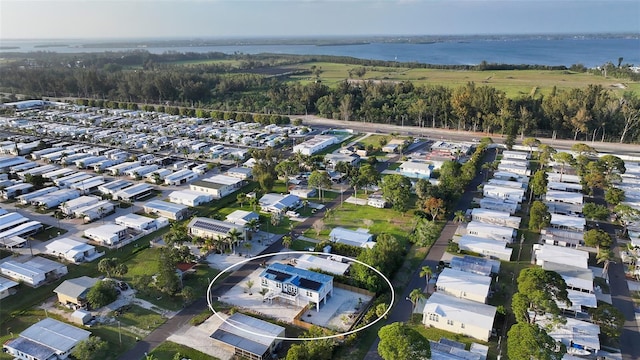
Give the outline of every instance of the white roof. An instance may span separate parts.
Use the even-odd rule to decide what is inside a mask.
[[[65,237],[66,238],[57,239],[52,241],[45,246],[47,252],[52,253],[56,253],[61,254],[82,252],[90,250],[95,248],[94,246],[80,241]]]
[[[542,266],[543,270],[553,271],[559,274],[565,281],[568,287],[576,288],[593,292],[594,288],[593,283],[594,276],[592,270],[568,265],[549,262],[545,262]]]
[[[580,230],[585,228],[586,224],[586,219],[581,217],[552,213],[551,218],[550,225],[555,226],[561,227]]]
[[[533,248],[536,256],[537,262],[550,262],[564,265],[573,266],[586,269],[588,268],[589,253],[585,251],[559,246],[534,244]]]
[[[555,190],[548,190],[544,198],[548,201],[556,201],[569,203],[576,204],[583,204],[583,194],[575,192],[570,192]]]
[[[548,181],[553,182],[560,182],[560,178],[562,178],[562,182],[573,183],[579,184],[580,182],[580,177],[576,175],[565,174],[561,175],[560,173],[550,172],[547,173],[548,177]]]
[[[124,226],[130,225],[139,226],[143,226],[156,221],[155,219],[143,216],[136,214],[131,213],[120,216],[115,219],[116,224]]]
[[[372,241],[373,235],[367,232],[361,231],[356,231],[340,227],[336,227],[330,232],[329,237],[331,241],[340,242],[356,246],[361,246],[366,243]]]
[[[1,293],[8,290],[9,289],[18,285],[20,285],[18,283],[12,280],[2,277],[0,277],[0,293]]]
[[[211,200],[212,196],[211,195],[201,192],[194,191],[186,189],[184,190],[180,190],[174,191],[169,194],[169,198],[178,198],[184,200],[191,201],[195,201],[202,198]]]
[[[251,220],[252,219],[259,219],[259,215],[257,213],[250,211],[240,210],[236,210],[226,216],[226,220],[235,223],[240,220],[244,221],[246,222]]]
[[[203,178],[202,181],[225,185],[234,185],[243,181],[239,178],[226,175],[218,174],[220,175],[215,175],[207,178]]]
[[[92,234],[101,238],[110,237],[115,234],[121,231],[126,230],[126,227],[120,225],[114,224],[105,224],[95,227],[89,228],[85,230],[85,234]]]
[[[479,294],[485,296],[488,294],[491,283],[491,277],[458,270],[450,268],[445,268],[438,276],[436,285],[449,289],[454,289],[463,291],[474,294]]]
[[[545,327],[548,335],[568,346],[572,343],[588,347],[596,350],[600,349],[600,344],[599,340],[600,328],[598,325],[568,317],[567,316],[565,324],[559,323],[552,320],[546,315],[536,317],[536,323],[541,326]]]
[[[593,308],[597,308],[597,299],[595,293],[588,293],[583,291],[579,291],[571,289],[567,289],[568,297],[573,306],[569,307],[563,302],[557,302],[559,307],[565,309],[576,311],[582,311],[582,306]]]
[[[331,260],[327,258],[312,255],[308,254],[303,254],[296,259],[296,267],[308,270],[313,269],[320,269],[327,272],[338,275],[344,275],[348,269],[350,265],[349,264]]]
[[[475,326],[481,328],[492,329],[496,311],[496,307],[436,292],[431,295],[427,300],[422,314],[431,313],[437,314],[445,319],[450,319],[454,321]]]
[[[496,240],[496,237],[504,237],[510,239],[512,239],[516,232],[515,229],[503,226],[496,225],[492,224],[488,224],[477,221],[472,221],[468,223],[466,228],[468,233],[474,231],[478,233],[477,236],[484,237],[489,237]],[[496,235],[494,236],[488,236],[490,235]]]

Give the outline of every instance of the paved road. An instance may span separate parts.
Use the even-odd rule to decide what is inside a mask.
[[[612,305],[621,311],[624,315],[626,319],[623,332],[620,338],[620,348],[623,356],[623,360],[635,360],[640,359],[640,331],[635,316],[634,306],[625,276],[624,265],[620,260],[614,263],[610,263],[609,270],[609,282],[612,301]],[[600,223],[601,229],[607,232],[615,237],[615,227],[609,223]],[[620,254],[620,248],[616,241],[613,248],[614,254]]]
[[[312,115],[291,115],[292,119],[302,118],[305,125],[339,128],[347,128],[362,132],[399,133],[405,135],[427,137],[433,139],[440,139],[455,141],[469,141],[487,136],[491,137],[494,141],[500,143],[504,141],[500,134],[488,134],[479,132],[461,131],[436,128],[391,125],[385,124],[350,121],[348,122],[340,120],[322,118]],[[586,143],[595,148],[598,152],[624,154],[633,155],[637,156],[640,150],[640,146],[633,144],[625,144],[602,142],[576,141],[570,140],[562,140],[538,137],[542,142],[555,148],[564,150],[569,149],[574,143]]]
[[[446,224],[439,237],[429,251],[427,255],[410,279],[402,294],[398,294],[397,301],[389,315],[386,324],[397,322],[405,322],[410,319],[413,307],[410,301],[406,300],[412,290],[417,288],[422,289],[426,289],[426,278],[418,276],[423,266],[430,266],[434,272],[438,264],[446,250],[449,240],[453,237],[458,226],[453,220],[453,214]],[[456,205],[454,212],[458,210],[464,210],[468,209],[473,199],[473,193],[482,182],[484,175],[481,171],[467,187]],[[363,360],[382,360],[377,351],[379,339],[376,339]],[[494,161],[495,157],[495,149],[489,149],[485,154],[482,160],[482,163]]]

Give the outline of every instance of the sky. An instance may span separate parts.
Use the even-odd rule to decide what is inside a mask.
[[[42,39],[182,38],[303,37],[387,35],[463,35],[578,33],[640,33],[640,0],[501,0],[215,0],[0,0],[0,39]]]

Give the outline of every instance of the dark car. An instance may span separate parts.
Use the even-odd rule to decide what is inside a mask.
[[[118,286],[121,290],[125,291],[129,289],[128,285],[124,282],[118,282]]]

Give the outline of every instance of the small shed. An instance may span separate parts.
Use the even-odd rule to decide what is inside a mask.
[[[71,321],[77,324],[84,325],[88,323],[92,318],[92,316],[91,312],[82,309],[78,309],[71,314]]]

